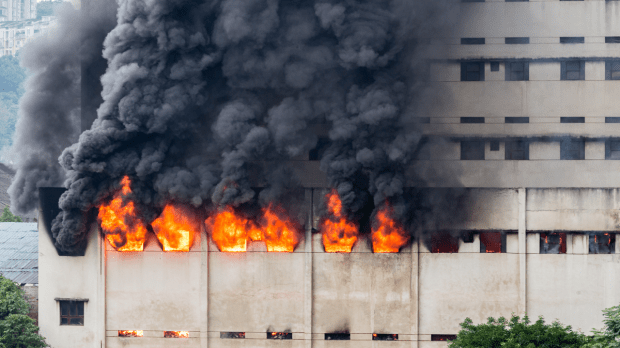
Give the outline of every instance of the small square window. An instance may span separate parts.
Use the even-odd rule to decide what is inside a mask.
[[[493,71],[499,71],[499,62],[491,62],[490,65],[490,70]]]
[[[566,233],[540,233],[540,254],[566,254]]]
[[[500,146],[499,141],[490,141],[490,151],[499,151]]]
[[[589,233],[589,254],[615,254],[615,233]]]
[[[606,154],[605,159],[608,160],[620,160],[620,139],[608,139],[606,142]]]
[[[605,63],[606,68],[605,73],[605,79],[608,80],[620,80],[620,60],[607,60]]]
[[[507,81],[529,81],[529,62],[506,62],[506,66],[505,79]]]
[[[571,138],[569,139],[564,139],[560,141],[560,154],[561,160],[585,160],[585,140],[581,139],[575,139]]]
[[[75,300],[58,300],[60,307],[60,325],[71,325],[84,326],[84,301]]]
[[[458,253],[458,238],[455,237],[448,233],[437,232],[431,236],[431,253]]]
[[[561,117],[560,123],[585,123],[585,117]]]
[[[509,123],[513,124],[518,123],[529,123],[529,117],[505,117],[505,123]]]
[[[506,253],[506,234],[501,232],[480,232],[480,253]]]
[[[585,80],[585,61],[577,60],[572,61],[567,61],[561,62],[561,80]]]
[[[461,62],[461,81],[484,81],[484,62]]]
[[[523,140],[510,140],[505,142],[505,160],[529,160],[529,143]]]
[[[460,155],[461,160],[485,160],[485,141],[461,141],[461,157]]]

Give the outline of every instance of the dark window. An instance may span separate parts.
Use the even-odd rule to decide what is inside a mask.
[[[606,142],[606,152],[605,159],[610,160],[620,160],[620,140],[618,139],[608,139]]]
[[[77,325],[84,326],[84,301],[59,300],[60,308],[60,325]]]
[[[506,234],[501,232],[480,232],[480,253],[505,253],[506,251],[505,247],[506,243]]]
[[[466,231],[461,231],[461,239],[462,239],[464,243],[473,243],[474,239],[474,231],[468,230],[464,230]]]
[[[620,43],[620,36],[607,36],[609,37],[605,37],[605,43]]]
[[[605,120],[606,123],[620,123],[620,117],[606,117]]]
[[[507,81],[529,81],[529,62],[506,62],[505,79]]]
[[[566,254],[566,233],[540,233],[540,254]]]
[[[505,2],[526,2],[530,0],[528,0],[505,0]]]
[[[458,335],[454,335],[436,334],[432,334],[431,337],[431,341],[442,341],[455,340],[457,336]]]
[[[321,160],[330,143],[329,138],[325,137],[319,137],[316,145],[309,153],[309,159],[310,161],[314,161]]]
[[[505,117],[505,123],[529,123],[529,117]]]
[[[350,340],[350,333],[326,333],[325,336],[325,340]]]
[[[484,81],[484,62],[461,62],[461,81]]]
[[[585,123],[585,117],[561,117],[561,123]]]
[[[458,238],[455,237],[447,233],[442,233],[438,232],[431,236],[431,253],[458,253]]]
[[[220,338],[223,339],[245,339],[245,332],[220,332]]]
[[[460,119],[460,123],[485,123],[485,118],[483,117],[461,117]]]
[[[530,38],[528,37],[506,37],[505,40],[505,44],[529,44],[530,42]]]
[[[499,147],[500,147],[499,141],[491,141],[490,144],[490,151],[499,151]]]
[[[461,0],[461,2],[485,2],[485,0]]]
[[[561,62],[561,80],[585,80],[585,61],[576,60],[570,61]]]
[[[412,118],[413,123],[424,124],[430,124],[430,117],[416,117]]]
[[[560,154],[561,160],[581,160],[585,159],[585,140],[581,139],[574,139],[565,139],[561,140],[560,145],[560,150],[561,150]]]
[[[485,38],[461,38],[461,44],[466,45],[474,45],[485,44]]]
[[[510,140],[505,142],[505,160],[529,160],[529,143],[523,140]]]
[[[372,336],[372,340],[392,341],[397,341],[398,339],[398,334],[381,334],[373,333]]]
[[[606,68],[605,73],[605,79],[608,80],[620,80],[620,60],[607,60],[605,63]]]
[[[584,37],[560,37],[560,43],[584,43]]]
[[[288,332],[267,332],[267,339],[292,339],[292,333]]]
[[[485,160],[485,141],[461,141],[461,157],[460,155],[461,160]]]
[[[490,70],[493,71],[499,71],[499,62],[490,62]]]
[[[615,234],[609,233],[589,233],[589,254],[615,254]]]

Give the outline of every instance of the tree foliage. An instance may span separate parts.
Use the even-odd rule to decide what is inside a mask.
[[[30,307],[24,298],[22,290],[14,283],[10,280],[0,276],[0,348],[40,348],[47,347],[43,337],[37,334],[38,328],[34,323],[34,320],[27,316]]]
[[[594,335],[591,342],[585,345],[584,348],[620,348],[620,305],[603,310],[603,314],[605,318],[603,321],[605,327],[603,331],[593,330]]]
[[[0,217],[0,222],[22,222],[21,218],[12,214],[8,206],[5,206],[5,207],[1,216]]]
[[[18,58],[9,55],[0,57],[0,150],[4,147],[12,145],[12,138],[14,133],[18,115],[18,106],[19,100],[24,93],[24,82],[26,78],[26,70],[20,66]]]
[[[12,92],[20,94],[20,91],[23,87],[23,83],[26,77],[26,71],[19,64],[19,59],[10,55],[6,55],[1,57],[0,58],[0,92],[4,93],[8,92]]]
[[[44,16],[53,16],[54,14],[55,9],[63,4],[63,1],[39,1],[41,2],[37,2],[37,19],[41,19]]]
[[[450,343],[449,348],[478,348],[482,347],[521,348],[577,348],[585,344],[588,340],[584,334],[572,331],[571,326],[563,326],[558,322],[554,322],[550,325],[545,323],[541,316],[533,325],[526,314],[522,319],[518,316],[513,315],[508,321],[503,316],[496,320],[490,316],[486,324],[473,325],[472,319],[467,318],[459,325],[463,328],[458,334],[456,339]]]

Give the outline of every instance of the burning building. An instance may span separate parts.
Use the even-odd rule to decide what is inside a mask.
[[[26,147],[10,192],[18,211],[39,205],[39,325],[52,347],[163,347],[378,346],[384,344],[407,347],[444,347],[466,316],[479,323],[489,316],[542,315],[585,331],[602,325],[601,309],[620,303],[618,248],[620,177],[614,126],[620,122],[616,69],[620,52],[619,12],[615,2],[373,1],[182,0],[149,2],[104,0],[82,10],[95,19],[80,22],[91,35],[86,39],[63,26],[71,12],[58,20],[69,41],[63,53],[72,69],[38,69],[37,50],[24,51],[34,71],[30,89],[70,95],[82,87],[82,104],[69,97],[49,112],[53,98],[23,102],[25,118],[47,112],[50,128],[81,113],[81,123],[48,135],[39,125],[34,142],[52,138],[46,157],[60,156],[59,166]],[[84,55],[81,69],[68,49],[87,39],[81,47],[103,48],[103,57]],[[76,78],[80,70],[102,84]],[[16,143],[29,143],[20,137],[28,127],[23,122]],[[46,81],[67,81],[50,89]],[[63,146],[74,135],[73,146]]]

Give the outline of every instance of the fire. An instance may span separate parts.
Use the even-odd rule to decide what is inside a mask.
[[[99,207],[98,218],[102,229],[105,233],[110,244],[118,251],[142,251],[147,230],[145,225],[136,215],[134,203],[127,197],[132,192],[130,187],[131,181],[127,175],[121,181],[122,189],[115,194],[112,200],[109,204],[104,204]]]
[[[119,330],[118,332],[118,336],[121,337],[143,337],[143,330]]]
[[[284,218],[280,218],[274,211],[270,204],[263,212],[264,223],[260,231],[262,232],[262,240],[264,239],[268,252],[293,252],[299,241],[299,237],[297,232],[290,221]]]
[[[326,252],[345,252],[350,253],[354,244],[357,241],[358,229],[354,223],[347,221],[342,212],[342,203],[336,190],[335,189],[326,195],[327,202],[328,214],[321,222],[322,238],[324,247]]]
[[[162,245],[164,251],[183,251],[187,252],[192,246],[195,234],[199,231],[199,227],[186,210],[179,206],[167,204],[162,213],[152,224],[153,229]]]
[[[377,212],[373,225],[371,238],[373,246],[373,251],[376,253],[395,253],[399,252],[400,248],[407,244],[410,238],[405,231],[403,227],[392,218],[394,211],[392,207],[386,202],[383,208]]]
[[[164,331],[164,338],[188,338],[189,336],[189,331]]]

